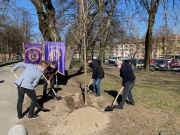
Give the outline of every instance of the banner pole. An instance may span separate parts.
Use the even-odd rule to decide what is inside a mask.
[[[58,80],[57,71],[56,73],[56,87],[59,88],[58,84]],[[56,41],[56,34],[55,36],[55,43]]]
[[[25,63],[25,53],[24,46],[24,42],[22,42],[22,52],[21,53],[23,62]]]

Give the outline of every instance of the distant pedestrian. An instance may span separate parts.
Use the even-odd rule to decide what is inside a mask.
[[[125,101],[128,104],[132,105],[136,105],[135,104],[132,93],[131,93],[133,86],[134,86],[136,77],[135,76],[131,67],[128,62],[123,63],[121,60],[117,60],[116,63],[117,67],[120,68],[120,76],[122,79],[122,87],[124,87],[123,93],[122,96],[122,100],[116,108],[117,109],[123,109]],[[126,101],[126,99],[128,96],[129,101]]]
[[[57,65],[59,64],[55,61],[52,62],[47,60],[42,60],[40,63],[42,62],[46,64],[47,68],[45,69],[43,73],[46,78],[46,79],[44,79],[43,95],[42,99],[43,98],[44,100],[47,96],[47,85],[48,85],[52,86],[50,87],[54,89],[55,80],[55,76],[58,69]],[[54,99],[54,94],[52,90],[52,89],[50,90],[51,98]],[[47,81],[45,80],[47,79]]]
[[[13,67],[11,71],[12,73],[13,74],[14,74],[16,70],[20,68],[24,68],[25,70],[22,74],[15,82],[16,86],[17,84],[18,94],[17,111],[18,115],[18,119],[21,120],[25,115],[22,114],[22,106],[24,99],[24,95],[27,94],[31,100],[31,102],[29,114],[28,118],[31,119],[36,119],[40,116],[34,114],[34,109],[36,105],[37,101],[37,97],[34,89],[38,84],[39,80],[41,79],[42,73],[46,67],[46,64],[44,63],[42,63],[37,66],[36,66],[32,64],[19,63]]]
[[[92,75],[93,83],[93,89],[92,93],[95,94],[97,95],[95,96],[100,96],[100,84],[103,77],[104,79],[104,72],[101,66],[101,63],[99,59],[95,59],[91,60],[92,59],[88,60],[89,67],[91,67],[93,71]]]

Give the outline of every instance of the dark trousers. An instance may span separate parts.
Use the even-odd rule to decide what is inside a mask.
[[[133,96],[131,92],[133,87],[135,83],[135,81],[129,81],[125,83],[125,85],[122,96],[122,100],[119,105],[122,109],[124,107],[124,103],[125,103],[127,96],[129,100],[131,103],[135,103],[134,102]]]
[[[17,109],[18,117],[21,117],[22,113],[22,106],[24,99],[25,92],[27,95],[28,95],[31,100],[30,108],[29,115],[30,116],[32,116],[34,114],[34,110],[37,102],[37,97],[35,91],[36,90],[34,90],[23,88],[19,86],[17,86],[18,92],[18,96]]]
[[[45,75],[46,79],[44,79],[44,83],[43,92],[43,97],[46,97],[47,89],[48,84],[47,83],[46,78],[48,80],[49,79],[49,75],[47,74]],[[51,87],[54,89],[55,76],[50,82]],[[53,98],[54,96],[54,94],[52,90],[50,90],[50,94],[51,94]]]

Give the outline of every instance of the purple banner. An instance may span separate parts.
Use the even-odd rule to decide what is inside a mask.
[[[65,75],[65,43],[63,42],[45,42],[45,60],[53,61],[57,61],[58,63],[58,72],[64,75]]]
[[[38,64],[39,64],[42,59],[42,44],[26,44],[28,43],[24,44],[25,54],[25,63]]]

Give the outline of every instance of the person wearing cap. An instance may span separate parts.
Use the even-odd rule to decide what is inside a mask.
[[[54,89],[55,77],[58,67],[57,68],[58,63],[55,61],[52,62],[47,60],[43,60],[40,62],[44,62],[45,63],[47,67],[44,71],[43,73],[46,78],[46,79],[44,79],[43,94],[42,98],[45,99],[47,96],[47,87],[48,85],[52,86],[50,87]],[[51,89],[49,93],[51,94],[51,98],[54,99],[54,94],[52,90],[53,89]],[[47,79],[47,81],[45,80]]]
[[[117,66],[120,70],[120,76],[122,79],[122,87],[124,88],[122,96],[122,101],[118,104],[119,105],[114,108],[119,109],[123,109],[124,105],[125,102],[130,105],[135,105],[135,103],[133,98],[132,91],[131,93],[133,86],[134,86],[136,77],[135,76],[131,67],[128,62],[129,61],[125,61],[124,64],[121,60],[117,60],[116,63]],[[127,96],[129,100],[129,101],[126,100]]]

